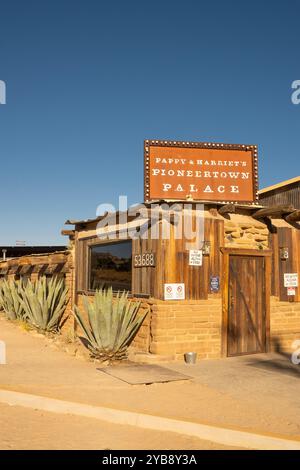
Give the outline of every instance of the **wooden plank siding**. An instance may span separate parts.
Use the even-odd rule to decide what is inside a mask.
[[[150,236],[133,241],[132,254],[153,253],[156,259],[155,267],[132,268],[132,295],[143,295],[162,300],[164,299],[164,283],[185,283],[185,300],[207,299],[210,293],[210,276],[219,276],[222,283],[221,269],[222,256],[220,250],[224,245],[224,220],[215,218],[205,218],[204,239],[210,242],[210,255],[203,255],[203,266],[189,266],[188,257],[187,240],[183,238],[175,239],[175,228],[171,224],[171,239],[162,239],[162,231],[160,227],[159,239],[154,239]],[[287,290],[284,286],[283,277],[284,273],[298,272],[300,278],[300,231],[292,227],[277,227],[276,233],[269,233],[269,246],[272,252],[271,269],[271,295],[277,297],[282,301],[300,301],[300,289],[296,288],[296,296],[287,296]],[[89,291],[88,267],[89,259],[89,246],[100,243],[96,236],[76,240],[76,291]],[[286,260],[280,260],[280,247],[288,247],[290,257]],[[212,295],[220,296],[220,293]],[[220,290],[225,287],[221,285]]]
[[[273,206],[291,204],[296,208],[294,209],[300,209],[300,182],[297,182],[290,185],[284,186],[259,195],[259,199],[260,203],[266,206]]]
[[[154,292],[155,282],[155,274],[159,261],[157,258],[158,252],[158,240],[148,238],[146,239],[138,239],[132,240],[132,251],[133,257],[140,254],[145,253],[154,253],[156,257],[156,266],[152,267],[144,267],[136,268],[132,267],[132,294],[139,294],[151,295],[152,292]]]
[[[154,274],[154,283],[153,288],[150,292],[150,295],[158,299],[164,299],[164,283],[185,283],[185,296],[186,300],[207,299],[210,292],[210,276],[219,276],[221,279],[221,253],[220,249],[223,245],[224,235],[224,224],[222,220],[214,219],[205,219],[204,234],[205,240],[210,242],[211,246],[211,250],[210,255],[203,256],[203,262],[202,266],[189,266],[189,252],[186,245],[188,241],[183,238],[175,239],[174,234],[174,226],[171,230],[171,238],[168,240],[161,240],[157,241],[156,250],[156,268],[138,268],[138,271],[144,271],[141,275],[146,275],[152,269]],[[139,272],[133,276],[139,276]],[[221,296],[218,292],[215,296]]]
[[[167,239],[162,239],[162,229],[160,225],[159,239],[153,239],[148,232],[148,237],[132,240],[132,256],[144,253],[154,253],[156,260],[155,267],[142,267],[136,268],[132,264],[132,294],[149,296],[164,300],[164,283],[185,283],[185,300],[207,299],[210,292],[210,276],[221,276],[221,248],[224,242],[224,220],[206,218],[204,226],[204,239],[210,242],[211,250],[209,255],[203,256],[203,266],[189,266],[189,254],[186,243],[189,241],[183,238],[176,239],[174,225],[170,225],[171,236]],[[89,246],[101,243],[96,236],[76,240],[76,253],[77,275],[76,284],[78,292],[89,291],[88,267],[89,263]],[[218,293],[212,295],[219,296],[222,294]],[[151,231],[151,226],[147,231]]]
[[[270,247],[272,251],[271,283],[271,295],[278,297],[280,301],[287,301],[291,302],[300,300],[299,286],[296,290],[296,296],[287,296],[287,289],[284,285],[284,273],[298,273],[300,279],[300,231],[293,228],[285,227],[278,227],[277,232],[269,235],[270,239]],[[289,255],[288,259],[282,260],[280,257],[280,248],[288,247]]]
[[[269,245],[272,252],[271,261],[272,270],[271,281],[271,295],[277,297],[279,297],[279,265],[280,259],[279,254],[278,235],[277,231],[276,233],[269,233]]]

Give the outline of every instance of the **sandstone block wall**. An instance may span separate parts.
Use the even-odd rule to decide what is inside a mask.
[[[221,358],[221,342],[222,306],[220,298],[209,298],[208,300],[192,301],[152,301],[151,312],[146,321],[132,345],[137,352],[148,352],[160,356],[170,356],[175,360],[183,360],[183,353],[190,351],[197,351],[199,359]],[[270,349],[291,354],[293,350],[292,345],[293,341],[300,338],[300,303],[290,302],[281,302],[272,296],[270,308]]]
[[[265,224],[250,217],[241,215],[233,215],[228,219],[224,219],[225,243],[226,247],[236,248],[259,249],[269,249],[269,244],[268,240],[269,230]]]
[[[147,311],[147,315],[131,346],[131,350],[140,353],[150,353],[159,356],[167,356],[172,359],[177,360],[183,360],[184,352],[193,351],[197,352],[199,359],[212,358],[219,358],[221,355],[221,322],[222,318],[221,299],[213,297],[207,300],[193,301],[175,301],[165,302],[163,301],[143,299],[141,305],[141,313]],[[83,296],[79,294],[77,303],[79,308],[83,313]],[[89,300],[93,301],[93,296],[89,296]]]
[[[290,353],[293,351],[292,344],[296,339],[300,340],[300,302],[286,302],[280,301],[275,297],[271,297],[270,318],[270,324],[271,350],[277,350]]]
[[[221,325],[222,315],[220,298],[209,298],[208,300],[186,301],[153,301],[151,306],[150,331],[148,352],[156,355],[165,356],[170,356],[175,360],[183,360],[184,352],[193,351],[197,352],[199,358],[217,358],[221,356]],[[138,351],[145,352],[145,347],[142,351],[143,338],[138,336],[132,346]]]

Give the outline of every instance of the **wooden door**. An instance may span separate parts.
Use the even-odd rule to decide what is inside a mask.
[[[257,353],[266,351],[266,316],[265,273],[265,258],[261,256],[249,256],[229,255],[229,262],[228,310],[227,355],[230,356]]]

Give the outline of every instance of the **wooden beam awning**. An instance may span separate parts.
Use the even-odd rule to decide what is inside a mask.
[[[53,274],[54,271],[56,267],[56,263],[55,265],[47,265],[47,267],[45,271],[44,270],[44,274],[49,275]]]
[[[19,266],[17,265],[13,265],[9,266],[8,270],[8,274],[17,274],[17,273]]]
[[[23,275],[31,273],[33,266],[31,265],[19,265],[15,264],[17,265],[12,265],[2,269],[1,272],[1,274],[19,275]]]
[[[300,210],[296,210],[286,216],[285,219],[287,222],[291,223],[300,221]]]
[[[34,265],[33,273],[38,273],[40,275],[46,274],[45,273],[48,267],[48,264],[44,264],[46,263],[42,264],[38,264]]]
[[[274,217],[272,218],[280,217],[285,214],[289,214],[295,211],[294,207],[291,205],[278,205],[276,206],[269,207],[263,208],[258,210],[252,214],[252,217],[256,219],[260,219],[266,217]]]
[[[64,274],[69,272],[70,269],[68,263],[60,263],[59,267],[60,265],[61,267],[59,272],[61,273],[65,273]]]
[[[32,273],[34,266],[32,265],[24,265],[19,267],[22,269],[20,269],[19,274],[22,275],[30,275]]]
[[[236,211],[236,205],[234,204],[226,204],[222,206],[218,209],[219,214],[221,215],[231,213],[235,213]]]
[[[54,275],[59,274],[65,273],[68,271],[67,264],[65,263],[58,263],[56,264],[49,264],[46,269],[44,273],[44,274],[56,276]]]
[[[65,236],[74,237],[75,233],[75,230],[68,230],[65,229],[61,230],[61,235]]]
[[[4,268],[0,268],[0,274],[3,275],[7,274],[22,275],[30,275],[33,273],[38,273],[40,276],[45,274],[50,275],[54,275],[60,273],[65,273],[69,272],[69,268],[67,262],[63,262],[57,263],[52,264],[46,263],[40,264],[12,265]]]

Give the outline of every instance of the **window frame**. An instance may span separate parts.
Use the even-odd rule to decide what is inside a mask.
[[[131,285],[130,290],[126,290],[131,296],[132,294],[133,272],[133,266],[132,262],[133,258],[133,246],[131,238],[122,239],[122,240],[117,239],[109,240],[105,240],[101,241],[98,237],[91,239],[86,239],[86,249],[84,250],[84,254],[86,270],[86,274],[84,282],[84,287],[85,287],[84,291],[94,295],[95,291],[91,289],[91,264],[92,248],[96,246],[105,246],[121,244],[127,242],[131,242]],[[114,294],[118,291],[113,290]],[[80,240],[83,241],[85,240]],[[80,293],[80,288],[79,291]]]

